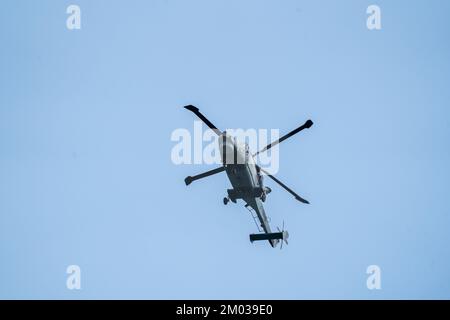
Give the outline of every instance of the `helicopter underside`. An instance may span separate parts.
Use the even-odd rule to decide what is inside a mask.
[[[228,196],[231,201],[236,202],[236,199],[241,199],[246,202],[246,206],[250,207],[255,211],[261,227],[264,232],[264,234],[250,235],[250,241],[264,240],[268,240],[272,247],[276,246],[279,240],[283,239],[284,234],[272,233],[267,216],[264,209],[261,195],[264,194],[263,188],[258,184],[258,179],[256,174],[256,170],[252,170],[252,164],[249,163],[245,164],[228,164],[226,167],[226,173],[234,189],[228,189]]]

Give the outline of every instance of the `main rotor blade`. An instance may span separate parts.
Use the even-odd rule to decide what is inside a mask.
[[[189,176],[185,178],[185,182],[187,186],[188,185],[194,181],[219,173],[225,170],[225,167],[223,166],[218,168],[217,168],[200,174],[195,176]]]
[[[309,202],[301,197],[288,187],[279,180],[272,175],[271,175],[266,171],[258,166],[260,170],[277,183],[287,191],[295,197],[295,199],[303,203],[308,204],[309,204]]]
[[[293,130],[287,134],[283,136],[277,140],[271,143],[253,155],[255,156],[262,152],[263,152],[280,143],[292,136],[296,134],[304,129],[310,128],[313,124],[314,123],[310,120],[307,120],[303,125]]]
[[[211,129],[218,135],[220,136],[223,133],[212,123],[201,113],[200,112],[198,108],[192,105],[188,105],[184,107],[184,108],[192,112],[196,115]]]

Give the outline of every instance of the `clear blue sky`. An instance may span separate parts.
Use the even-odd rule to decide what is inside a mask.
[[[0,5],[0,298],[88,298],[340,298],[450,298],[450,184],[450,42],[449,1],[174,1],[170,0],[136,1],[30,1],[6,0]],[[281,168],[277,176],[312,203],[304,206],[274,184],[265,208],[275,226],[285,221],[291,241],[283,250],[272,249],[265,243],[249,244],[248,234],[256,231],[253,221],[241,204],[224,206],[221,200],[230,184],[224,174],[185,187],[184,176],[207,170],[208,166],[174,166],[170,160],[170,133],[177,128],[192,128],[195,117],[180,107],[194,103],[220,128],[279,128],[282,134],[311,118],[316,124],[308,131],[280,145]],[[366,7],[375,3],[382,8],[382,31],[369,31],[366,27]],[[66,7],[74,2],[82,9],[82,30],[66,30]],[[382,269],[382,290],[369,291],[366,287],[366,268],[373,263]],[[66,268],[73,263],[82,267],[80,292],[66,289]]]

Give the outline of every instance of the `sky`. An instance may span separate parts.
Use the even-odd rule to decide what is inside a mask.
[[[450,206],[449,202],[450,172],[450,57],[449,1],[364,1],[273,1],[77,0],[65,1],[3,0],[0,11],[0,299],[450,299]],[[247,235],[257,230],[243,203],[223,205],[222,200],[231,184],[224,173],[184,186],[184,177],[214,168],[210,165],[175,165],[171,159],[171,133],[180,127],[193,131],[195,116],[181,107],[193,103],[219,128],[279,129],[281,135],[312,119],[314,126],[280,144],[280,166],[277,177],[312,203],[304,206],[271,181],[265,181],[272,191],[264,205],[274,227],[285,224],[290,236],[287,247],[272,249],[266,242],[250,243]],[[66,29],[67,7],[73,3],[81,7],[81,30]],[[374,4],[381,8],[381,30],[367,30],[367,6]],[[79,265],[81,290],[69,290],[66,284],[68,265]],[[369,290],[366,284],[370,264],[381,269],[381,289]]]

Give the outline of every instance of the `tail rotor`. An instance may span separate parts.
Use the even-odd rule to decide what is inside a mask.
[[[281,234],[282,232],[282,237],[281,241],[280,250],[281,250],[283,246],[283,242],[285,242],[287,246],[288,245],[288,241],[287,240],[289,236],[289,235],[288,231],[284,229],[284,220],[283,222],[281,231],[279,227],[277,227],[278,230]]]

